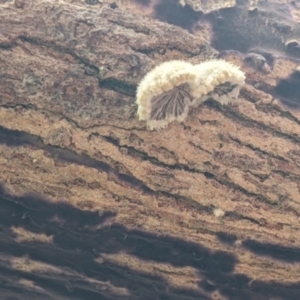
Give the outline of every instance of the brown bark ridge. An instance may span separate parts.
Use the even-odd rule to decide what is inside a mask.
[[[199,27],[194,34],[130,8],[133,4],[122,0],[119,4],[94,1],[14,1],[0,1],[0,141],[1,191],[0,202],[0,299],[257,299],[300,299],[300,238],[299,223],[300,201],[300,116],[295,102],[292,110],[288,98],[283,105],[275,95],[289,95],[297,83],[298,60],[277,55],[262,63],[262,54],[241,55],[236,52],[223,52],[225,58],[241,66],[247,76],[247,83],[241,91],[239,106],[221,106],[211,100],[191,112],[184,124],[173,123],[161,131],[150,131],[136,118],[135,92],[137,84],[148,71],[160,62],[172,59],[181,59],[197,63],[219,54],[210,46],[206,26]]]

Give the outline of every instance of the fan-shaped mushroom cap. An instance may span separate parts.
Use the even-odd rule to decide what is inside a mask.
[[[233,101],[237,100],[239,93],[240,87],[244,84],[245,80],[245,74],[236,66],[226,61],[222,60],[209,60],[194,66],[197,71],[197,79],[191,87],[192,90],[191,95],[195,100],[191,105],[196,106],[208,99],[212,98],[218,101],[223,104],[227,104]]]
[[[193,100],[190,94],[191,92],[190,85],[195,83],[197,74],[196,70],[192,64],[184,61],[175,60],[163,63],[152,70],[143,78],[137,89],[137,99],[139,120],[143,120],[147,121],[147,126],[151,129],[164,127],[169,123],[175,120],[180,122],[184,120],[188,113],[188,109]]]
[[[188,114],[190,106],[197,106],[208,99],[212,98],[218,101],[222,104],[226,104],[237,101],[241,85],[245,83],[245,74],[236,66],[223,60],[211,60],[203,62],[197,65],[193,65],[184,61],[175,60],[163,63],[152,70],[143,78],[137,89],[137,99],[139,120],[146,120],[148,128],[152,129],[157,128],[162,128],[171,122],[176,120],[180,122],[184,121]]]

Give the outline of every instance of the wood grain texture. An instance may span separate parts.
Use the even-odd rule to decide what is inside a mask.
[[[120,1],[119,6],[106,2],[89,5],[89,1],[0,1],[0,177],[2,185],[0,195],[0,292],[4,299],[268,299],[300,299],[300,238],[299,223],[300,201],[300,116],[296,103],[292,109],[278,98],[279,85],[286,83],[299,64],[297,57],[290,58],[284,55],[273,55],[269,70],[257,68],[236,51],[225,51],[222,57],[241,66],[247,77],[247,83],[241,91],[239,106],[220,106],[217,102],[209,101],[191,111],[184,124],[173,123],[161,131],[147,131],[144,123],[138,121],[136,116],[135,93],[138,82],[155,65],[170,59],[181,59],[196,63],[217,56],[218,52],[210,46],[206,27],[200,28],[194,33],[155,18],[150,8],[148,13],[138,13],[141,5]]]

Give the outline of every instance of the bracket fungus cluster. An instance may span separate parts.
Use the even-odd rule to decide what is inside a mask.
[[[165,62],[157,66],[146,75],[139,84],[137,91],[137,99],[139,120],[143,120],[147,122],[147,127],[151,130],[165,128],[170,122],[177,121],[182,122],[186,119],[190,107],[196,107],[200,104],[209,99],[214,99],[222,104],[227,104],[237,101],[240,89],[245,81],[245,74],[236,66],[223,60],[215,60],[207,61],[194,65],[184,61],[176,60]]]

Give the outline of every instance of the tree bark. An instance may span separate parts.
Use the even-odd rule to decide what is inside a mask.
[[[224,53],[224,58],[237,64],[246,72],[247,84],[241,89],[239,106],[222,106],[211,100],[191,111],[184,124],[174,122],[161,131],[148,131],[145,124],[137,120],[135,98],[136,86],[145,74],[156,65],[166,60],[180,59],[195,63],[218,56],[218,52],[210,46],[206,28],[198,28],[197,34],[126,8],[106,3],[95,5],[79,2],[49,1],[0,1],[0,127],[1,202],[0,217],[0,294],[6,299],[254,299],[300,299],[300,234],[299,228],[300,194],[300,113],[274,98],[278,82],[292,73],[298,65],[298,59],[275,55],[267,73],[248,64],[244,56],[231,51]]]

